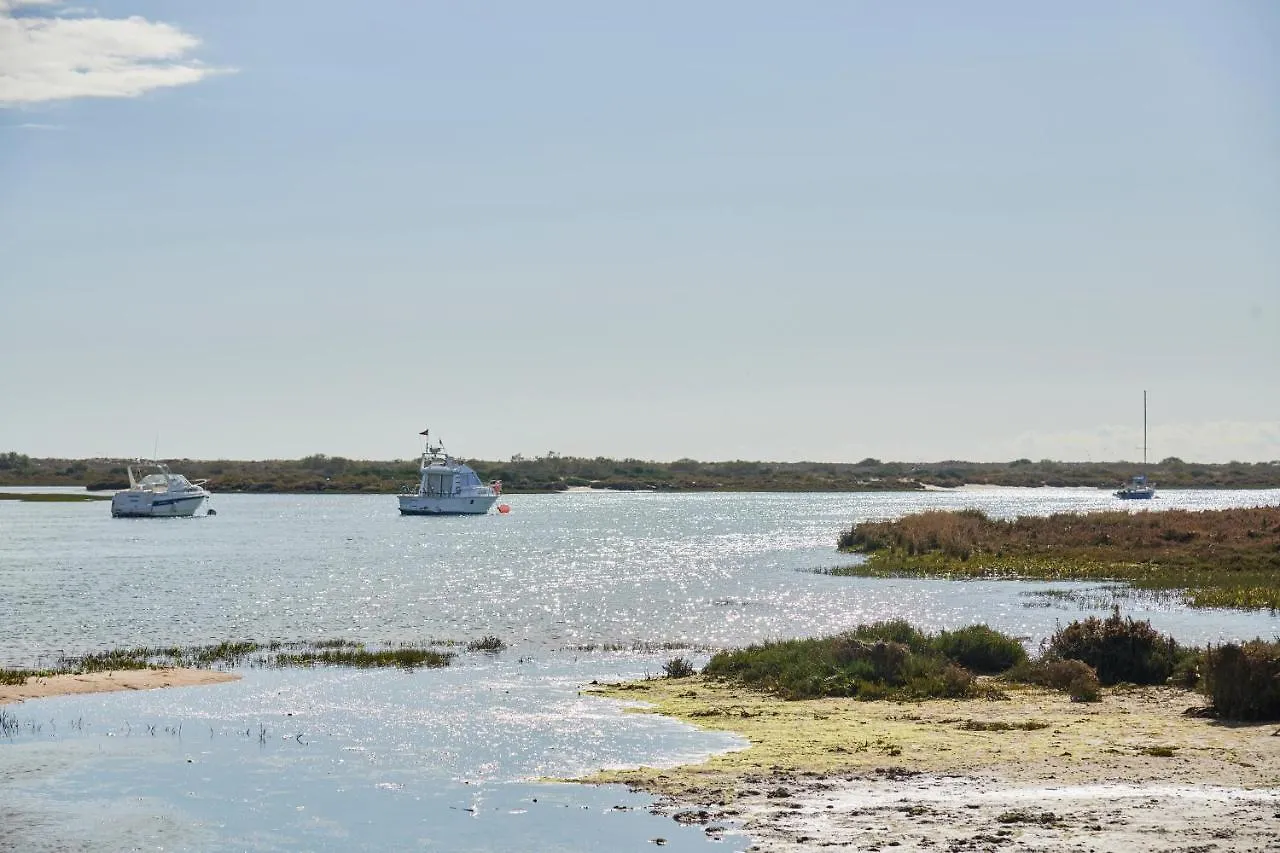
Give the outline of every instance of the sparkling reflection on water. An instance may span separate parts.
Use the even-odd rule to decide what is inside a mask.
[[[643,801],[616,789],[563,788],[532,782],[614,765],[676,763],[737,744],[733,738],[621,712],[617,705],[577,696],[583,682],[655,673],[672,651],[603,651],[636,643],[688,643],[702,649],[838,630],[876,619],[902,617],[931,629],[985,622],[1036,643],[1064,621],[1108,608],[1115,595],[1098,584],[854,579],[814,574],[853,559],[834,552],[834,538],[854,521],[932,508],[974,506],[1001,517],[1118,506],[1107,492],[1073,489],[991,490],[887,494],[580,494],[510,497],[511,514],[469,518],[403,518],[386,496],[215,496],[216,519],[112,520],[102,504],[0,504],[0,661],[9,666],[51,664],[58,655],[125,646],[345,637],[372,642],[467,640],[494,633],[512,646],[501,655],[464,654],[450,670],[410,673],[331,671],[248,672],[240,683],[209,688],[52,699],[16,707],[24,728],[1,748],[0,788],[29,848],[88,839],[88,845],[212,850],[387,849],[585,849],[664,836],[677,849],[703,849],[707,836],[646,814]],[[1274,614],[1186,610],[1172,597],[1119,597],[1120,606],[1189,643],[1278,633]],[[1280,491],[1262,492],[1168,492],[1134,511],[1280,503]]]

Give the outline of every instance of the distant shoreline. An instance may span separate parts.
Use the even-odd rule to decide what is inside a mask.
[[[632,459],[583,458],[552,454],[535,458],[514,457],[505,461],[467,459],[482,481],[501,480],[504,495],[580,491],[675,492],[919,492],[961,488],[1046,487],[1115,490],[1141,472],[1156,486],[1158,496],[1161,489],[1280,489],[1280,461],[1253,463],[1194,463],[1172,457],[1144,466],[1128,462],[1063,462],[1021,459],[1005,463],[980,463],[950,460],[934,462],[886,462],[872,458],[850,463],[741,461],[705,462],[689,459],[661,462]],[[395,494],[418,483],[418,460],[359,460],[319,454],[295,460],[162,460],[176,472],[195,480],[207,480],[210,491],[224,493],[337,494]],[[44,459],[8,452],[0,454],[0,487],[67,486],[96,491],[117,490],[128,487],[127,462],[116,459]]]
[[[1004,491],[1047,489],[1093,494],[1112,491],[1111,487],[1089,486],[1052,486],[1048,485],[1018,486],[982,484],[966,484],[957,486],[941,486],[925,485],[915,488],[825,488],[801,489],[779,488],[730,488],[704,489],[656,488],[627,488],[612,486],[575,486],[558,489],[526,490],[503,488],[503,497],[519,495],[641,493],[686,494],[803,494],[820,493],[843,494],[893,493],[994,494]],[[27,484],[20,486],[0,485],[0,489],[11,488],[84,489],[84,493],[40,493],[0,492],[0,500],[63,503],[88,502],[109,500],[112,494],[128,486],[92,489],[86,486],[75,486],[40,484]],[[397,490],[294,489],[288,488],[218,489],[211,483],[205,486],[216,494],[231,495],[332,496],[368,496],[393,497],[401,493]],[[1280,485],[1249,487],[1217,486],[1185,486],[1177,491],[1268,491],[1280,489]],[[1143,507],[1161,507],[1158,501],[1141,503]]]

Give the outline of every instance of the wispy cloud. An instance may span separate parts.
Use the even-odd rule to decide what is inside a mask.
[[[65,125],[47,123],[33,122],[24,122],[15,126],[19,129],[42,131],[59,131],[67,129]]]
[[[135,16],[122,18],[60,16],[57,12],[72,12],[70,8],[59,9],[60,0],[0,0],[0,108],[29,105],[82,97],[135,97],[155,89],[191,84],[228,69],[211,68],[190,56],[200,43],[198,38],[172,25]]]

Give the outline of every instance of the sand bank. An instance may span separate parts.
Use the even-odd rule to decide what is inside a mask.
[[[1205,706],[1203,696],[1170,688],[1112,689],[1097,703],[1073,703],[1060,694],[1033,688],[1013,688],[1003,700],[939,700],[911,703],[826,700],[787,702],[696,679],[650,681],[601,689],[607,696],[653,703],[637,710],[663,713],[701,726],[739,732],[752,746],[685,768],[608,771],[582,781],[620,782],[661,796],[661,809],[683,821],[706,822],[711,832],[734,823],[755,837],[759,850],[793,851],[835,847],[864,850],[1003,850],[1050,849],[1223,851],[1280,849],[1280,728],[1277,724],[1229,725],[1195,714]]]
[[[241,676],[228,672],[199,669],[165,668],[161,669],[119,670],[80,674],[65,674],[30,678],[22,685],[0,685],[0,704],[69,694],[151,689],[169,687],[203,685],[237,680]]]

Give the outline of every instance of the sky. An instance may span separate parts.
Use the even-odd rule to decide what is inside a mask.
[[[996,2],[474,2],[284,0],[0,2],[0,451],[63,457],[297,458],[314,452],[377,460],[415,457],[424,427],[465,458],[547,454],[664,460],[1140,460],[1146,390],[1149,457],[1211,462],[1280,460],[1280,4],[1267,0],[1036,3]]]

